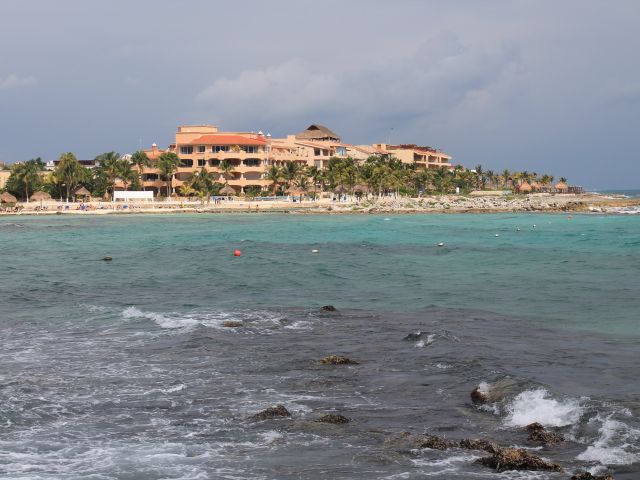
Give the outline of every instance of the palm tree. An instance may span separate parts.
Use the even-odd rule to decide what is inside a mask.
[[[228,177],[235,169],[234,165],[227,160],[225,159],[220,162],[219,168],[223,174],[223,176],[225,180],[225,187],[229,186],[228,185]]]
[[[29,160],[25,162],[19,163],[13,166],[11,175],[15,180],[19,187],[23,189],[27,204],[29,201],[29,192],[35,190],[40,182],[40,172],[44,170],[44,164],[39,156],[38,158]],[[11,184],[11,178],[6,182]]]
[[[86,179],[87,175],[86,169],[82,166],[73,153],[69,152],[60,155],[58,164],[56,167],[54,174],[57,180],[63,183],[66,188],[66,201],[69,202],[70,192],[75,191],[75,190],[79,183]]]
[[[478,164],[477,166],[476,164],[475,170],[477,177],[477,188],[479,189],[484,188],[484,183],[485,183],[483,170],[482,165]]]
[[[118,159],[116,166],[116,170],[117,176],[122,182],[124,186],[125,192],[132,181],[136,179],[137,173],[135,173],[129,160],[125,158]]]
[[[107,190],[112,194],[115,188],[115,183],[118,176],[119,162],[120,158],[120,154],[113,151],[110,152],[104,153],[96,157],[95,160],[99,165],[99,166],[104,172],[108,180],[108,186]]]
[[[511,179],[511,173],[508,169],[504,169],[501,175],[502,178],[503,188],[508,188],[508,185]]]
[[[295,183],[299,176],[303,175],[303,170],[302,166],[298,163],[294,161],[291,161],[286,163],[285,167],[282,172],[282,176],[285,182],[285,190],[287,190]]]
[[[207,202],[209,202],[210,196],[212,192],[216,190],[214,180],[211,173],[204,167],[202,167],[201,170],[191,176],[189,180],[189,186],[196,192],[201,199],[201,200],[204,205],[204,198],[207,197]]]
[[[151,162],[149,158],[145,152],[140,150],[133,153],[131,157],[131,164],[137,168],[137,172],[139,180],[143,190],[145,190],[144,183],[142,179],[143,172],[145,168],[151,166]]]
[[[181,163],[179,158],[176,153],[172,152],[165,152],[159,156],[158,161],[158,168],[160,175],[164,177],[167,182],[167,202],[170,198],[171,194],[172,181],[173,175],[180,165]]]
[[[273,164],[267,171],[264,176],[264,178],[272,183],[272,192],[275,197],[277,189],[281,179],[281,171],[279,167]]]
[[[324,175],[322,170],[316,166],[312,166],[307,169],[307,174],[311,180],[313,184],[314,197],[316,196],[317,186],[319,183],[322,191],[323,183],[322,185]]]

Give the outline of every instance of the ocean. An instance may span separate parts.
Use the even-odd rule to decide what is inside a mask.
[[[565,214],[309,215],[243,214],[0,217],[1,271],[0,282],[0,477],[11,479],[450,479],[566,479],[577,470],[612,473],[616,480],[640,477],[640,217],[635,215]],[[436,435],[452,441],[483,437],[504,446],[520,446],[562,465],[566,473],[526,472],[498,474],[474,462],[485,453],[454,448],[443,450],[398,448],[391,439],[401,432]],[[530,443],[522,427],[534,421],[564,434],[566,442],[548,447]],[[254,422],[250,416],[276,403],[289,409],[291,417]],[[492,393],[490,403],[474,406],[469,393],[478,385]],[[334,353],[359,362],[352,365],[323,365],[318,360]],[[343,426],[316,422],[326,413],[342,414],[352,420]],[[321,312],[323,305],[335,305],[337,312]],[[240,322],[241,327],[224,327],[227,321]]]

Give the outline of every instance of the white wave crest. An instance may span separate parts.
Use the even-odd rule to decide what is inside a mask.
[[[601,422],[597,440],[582,453],[576,457],[578,460],[592,462],[596,462],[603,465],[625,465],[634,463],[640,461],[640,447],[638,443],[640,439],[640,431],[631,427],[625,423],[615,419],[610,415],[605,418],[598,415],[589,421],[592,422]]]
[[[174,329],[189,330],[199,326],[223,329],[230,332],[235,330],[224,327],[225,321],[239,321],[245,323],[261,326],[272,326],[279,325],[282,316],[270,312],[254,311],[216,311],[183,313],[173,312],[166,313],[150,312],[143,311],[134,306],[131,306],[122,311],[122,317],[125,319],[143,318],[151,320],[163,329]]]
[[[572,399],[567,399],[560,401],[552,398],[549,392],[543,388],[539,388],[534,390],[528,390],[520,393],[507,405],[506,410],[508,415],[505,421],[506,426],[518,427],[525,426],[533,422],[537,422],[543,425],[557,427],[575,424],[579,419],[583,410],[578,400]]]

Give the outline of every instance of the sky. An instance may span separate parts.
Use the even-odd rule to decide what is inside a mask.
[[[571,183],[596,189],[640,187],[640,161],[636,140],[640,135],[640,2],[633,0],[448,0],[322,0],[222,1],[188,0],[0,0],[0,161],[12,162],[40,156],[47,161],[69,150],[84,160],[112,150],[127,154],[155,142],[162,148],[173,142],[177,125],[208,123],[230,131],[260,131],[277,137],[302,131],[311,123],[322,123],[342,136],[345,143],[414,143],[439,148],[454,156],[453,162],[472,168],[480,163],[484,170],[522,170],[568,177]]]

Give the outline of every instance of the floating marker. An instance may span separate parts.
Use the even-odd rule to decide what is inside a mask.
[[[516,231],[520,231],[520,228],[516,228]]]
[[[495,237],[499,237],[499,233],[498,235],[496,232]]]
[[[104,256],[106,257],[103,257],[103,261],[107,262],[112,261],[112,257],[108,256]]]
[[[441,247],[445,245],[443,244],[445,243],[441,242],[436,245],[439,247]]]
[[[318,250],[317,249],[313,249],[312,252],[313,253],[318,253]]]
[[[234,250],[233,254],[236,258],[237,257],[241,256],[241,251],[237,249],[235,250]]]

